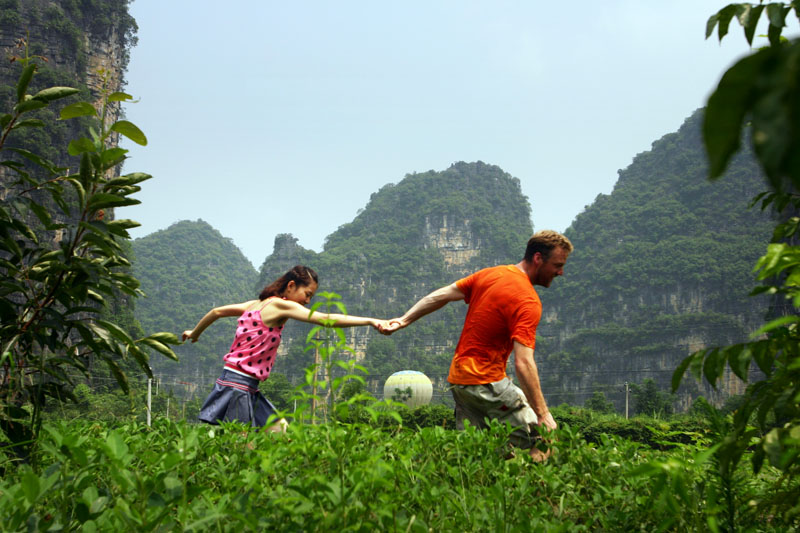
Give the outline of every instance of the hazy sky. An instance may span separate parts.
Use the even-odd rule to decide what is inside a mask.
[[[131,51],[127,91],[140,101],[126,107],[127,117],[147,133],[149,146],[123,145],[132,151],[124,172],[143,171],[154,176],[137,196],[143,205],[118,210],[117,216],[141,222],[132,235],[139,238],[183,219],[203,219],[231,239],[258,268],[271,251],[276,234],[292,233],[303,247],[321,251],[324,238],[356,215],[382,185],[399,182],[407,173],[446,169],[455,161],[481,161],[498,166],[518,179],[531,204],[534,228],[563,230],[600,193],[610,193],[620,170],[663,135],[675,131],[694,110],[702,106],[724,70],[748,49],[737,22],[721,46],[715,38],[704,40],[706,19],[729,2],[714,0],[607,0],[603,2],[465,1],[314,1],[228,0],[135,0],[130,7],[139,27],[139,45]]]

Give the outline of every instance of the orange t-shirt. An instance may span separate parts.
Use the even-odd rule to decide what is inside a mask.
[[[464,325],[450,368],[448,380],[451,384],[471,385],[495,382],[506,377],[506,363],[516,341],[531,348],[535,348],[536,329],[542,314],[541,302],[529,278],[514,265],[504,265],[484,269],[456,282],[457,287],[465,294],[465,301],[469,306]]]

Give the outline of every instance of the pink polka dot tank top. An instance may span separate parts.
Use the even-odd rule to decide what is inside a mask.
[[[223,358],[226,366],[250,375],[261,381],[267,379],[274,364],[277,350],[280,343],[283,326],[277,327],[267,327],[262,323],[260,310],[247,311],[239,318],[234,340],[229,352]]]

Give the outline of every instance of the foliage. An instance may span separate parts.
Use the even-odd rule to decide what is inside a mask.
[[[796,310],[800,304],[800,248],[796,245],[800,220],[794,216],[800,204],[800,40],[785,41],[780,35],[792,10],[800,19],[800,3],[794,1],[789,4],[771,3],[766,5],[730,4],[709,19],[707,37],[717,28],[720,40],[726,35],[730,21],[735,17],[743,27],[747,41],[752,42],[756,25],[762,13],[768,18],[770,45],[738,61],[723,76],[715,92],[710,96],[703,130],[710,163],[710,178],[718,178],[740,146],[742,131],[745,127],[770,189],[756,198],[763,210],[771,205],[782,215],[765,254],[756,263],[757,279],[769,283],[752,291],[756,294],[768,293],[788,304],[789,311],[771,321],[758,331],[750,341],[697,352],[684,360],[673,376],[673,389],[677,387],[687,369],[715,386],[719,383],[726,367],[746,382],[753,362],[766,375],[766,379],[748,385],[744,398],[719,442],[716,456],[721,472],[733,472],[748,450],[753,449],[752,464],[754,472],[762,471],[766,462],[780,470],[782,476],[776,480],[773,495],[765,504],[788,516],[800,516],[800,488],[797,483],[800,467],[800,319]]]
[[[641,384],[631,384],[632,395],[634,400],[634,409],[637,414],[645,414],[654,417],[668,415],[673,412],[673,404],[674,398],[669,394],[659,389],[654,380],[650,378],[645,378]]]
[[[284,411],[288,411],[291,406],[291,401],[293,397],[293,390],[288,380],[285,375],[271,371],[269,378],[261,383],[259,388],[263,395],[270,400],[277,409]]]
[[[533,464],[525,453],[506,461],[503,452],[507,431],[495,423],[489,431],[453,431],[434,426],[417,431],[386,430],[363,424],[291,425],[286,436],[261,432],[242,436],[246,428],[234,423],[217,428],[158,420],[151,429],[135,422],[115,427],[87,421],[46,425],[37,468],[23,466],[7,471],[0,483],[0,510],[7,532],[34,529],[132,530],[429,531],[516,531],[534,529],[541,531],[622,531],[705,530],[709,521],[719,514],[717,485],[709,480],[710,463],[700,447],[684,446],[663,453],[614,436],[602,435],[598,444],[588,444],[570,427],[559,428],[556,454],[545,464]],[[748,477],[737,489],[737,503],[745,511],[738,522],[743,529],[778,532],[797,524],[760,513],[746,502],[762,499],[771,471]]]
[[[585,402],[584,406],[588,409],[602,413],[615,413],[614,403],[607,400],[603,392],[599,391],[595,391],[590,399]]]
[[[581,435],[587,443],[601,444],[603,435],[614,436],[633,441],[654,449],[661,450],[673,449],[684,444],[696,444],[707,442],[709,438],[709,425],[704,411],[702,415],[674,415],[668,418],[653,418],[645,414],[641,414],[628,419],[615,413],[600,413],[590,409],[566,405],[552,408],[553,415],[559,424],[567,424]]]
[[[130,197],[149,176],[138,172],[116,177],[113,170],[125,160],[127,151],[112,145],[109,137],[119,133],[142,145],[147,141],[139,128],[124,119],[109,124],[107,113],[109,103],[130,100],[129,94],[105,92],[98,108],[87,102],[75,102],[61,109],[61,119],[92,118],[91,139],[83,137],[70,142],[69,154],[80,158],[79,172],[74,176],[28,149],[4,147],[8,138],[20,129],[45,127],[40,119],[26,119],[27,112],[48,107],[50,103],[78,92],[68,87],[49,87],[32,95],[27,92],[38,65],[25,49],[25,55],[16,59],[24,66],[16,89],[16,103],[11,111],[0,116],[0,149],[26,161],[0,160],[0,166],[17,177],[12,184],[16,194],[5,197],[0,205],[0,271],[4,279],[0,291],[0,331],[2,379],[0,386],[0,429],[21,454],[30,448],[41,426],[41,411],[47,397],[60,398],[70,395],[64,386],[70,382],[69,368],[86,373],[93,358],[102,359],[124,390],[128,384],[118,362],[131,357],[149,374],[149,348],[174,358],[168,344],[178,342],[174,335],[159,333],[136,339],[112,320],[100,318],[101,311],[121,293],[133,297],[138,295],[138,281],[125,270],[130,266],[121,243],[129,237],[127,230],[138,225],[131,220],[111,220],[110,211],[115,207],[140,203]],[[44,195],[59,214],[49,211],[36,195]]]
[[[318,357],[313,364],[306,368],[306,388],[312,388],[311,396],[300,394],[301,398],[312,399],[317,406],[324,399],[316,394],[317,388],[326,390],[324,413],[326,418],[338,419],[343,411],[347,415],[350,406],[359,404],[362,399],[369,399],[365,395],[355,394],[345,399],[341,398],[342,389],[348,382],[353,381],[364,384],[364,378],[358,373],[366,373],[366,368],[356,363],[354,351],[346,342],[346,338],[343,329],[332,326],[337,321],[330,319],[322,319],[322,324],[314,326],[308,333],[306,339],[306,351],[314,350]],[[334,312],[347,314],[346,306],[341,302],[341,296],[335,293],[323,291],[317,294],[321,300],[313,303],[309,311],[309,315],[318,312],[328,314]],[[317,420],[317,414],[314,409],[311,414],[312,421]],[[321,370],[325,380],[318,379]],[[343,400],[339,405],[336,400]],[[371,408],[366,409],[372,413]],[[345,354],[346,359],[341,357]]]

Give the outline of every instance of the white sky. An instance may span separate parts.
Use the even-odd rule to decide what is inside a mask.
[[[523,192],[531,202],[534,228],[563,230],[600,193],[610,193],[620,170],[662,136],[675,130],[704,102],[726,68],[749,49],[736,21],[721,46],[715,37],[704,40],[706,19],[729,2],[718,0],[619,0],[566,2],[430,0],[385,1],[135,0],[130,7],[139,27],[139,45],[131,51],[127,91],[141,101],[126,107],[127,117],[149,136],[146,148],[124,143],[132,151],[124,172],[142,171],[154,176],[137,196],[142,205],[118,210],[117,217],[137,219],[143,226],[131,232],[138,238],[185,219],[203,219],[235,242],[257,269],[272,250],[275,234],[292,233],[303,247],[321,251],[324,238],[356,215],[382,185],[399,182],[407,173],[446,169],[455,161],[492,163],[521,180]]]

